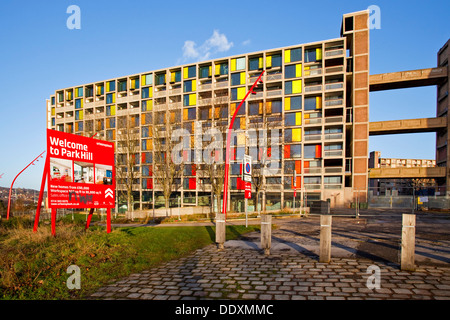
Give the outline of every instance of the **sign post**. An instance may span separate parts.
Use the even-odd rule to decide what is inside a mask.
[[[248,199],[251,199],[251,181],[252,167],[252,163],[251,165],[252,160],[251,156],[247,155],[244,155],[243,163],[242,168],[243,166],[243,179],[245,186],[245,207],[246,223],[246,227],[248,227]]]
[[[293,214],[295,214],[295,207],[296,191],[296,179],[297,181],[296,175],[297,177],[296,172],[296,170],[294,170],[293,183],[294,188],[293,201]]]
[[[89,226],[94,208],[107,208],[107,232],[111,233],[111,208],[115,208],[115,197],[114,144],[110,142],[47,129],[47,155],[39,198],[41,202],[46,179],[48,187],[48,201],[52,214],[52,235],[55,235],[56,210],[60,208],[90,208],[86,223],[86,230]],[[40,212],[40,203],[39,201],[35,220],[34,231],[37,231]]]

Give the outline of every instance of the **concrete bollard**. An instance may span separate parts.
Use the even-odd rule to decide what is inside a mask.
[[[323,263],[327,263],[330,262],[331,258],[331,230],[332,216],[330,215],[321,215],[320,218],[320,245],[319,262]]]
[[[401,252],[401,270],[410,271],[415,271],[415,232],[416,216],[413,214],[402,214],[402,229]]]
[[[225,215],[223,214],[217,214],[216,217],[216,242],[218,246],[218,250],[223,250],[224,248],[224,243],[226,238],[225,223]]]
[[[271,232],[272,216],[270,215],[264,214],[262,215],[261,216],[261,246],[263,250],[264,248],[264,252],[265,256],[270,254],[271,242]]]

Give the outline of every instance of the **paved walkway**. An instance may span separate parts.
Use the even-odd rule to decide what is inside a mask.
[[[317,231],[316,220],[309,218],[298,223],[311,232],[301,231],[295,223],[288,221],[273,231],[272,249],[270,256],[265,256],[260,249],[259,240],[259,233],[252,233],[242,240],[227,241],[223,251],[218,251],[214,244],[198,250],[186,257],[169,262],[156,268],[135,274],[102,288],[92,295],[92,299],[136,299],[169,300],[224,299],[281,300],[325,300],[382,299],[450,299],[450,273],[448,241],[440,242],[441,247],[432,247],[433,253],[426,255],[436,259],[436,263],[420,264],[414,273],[401,271],[397,262],[389,261],[393,253],[385,255],[389,250],[397,252],[397,247],[391,244],[399,239],[382,239],[385,234],[371,233],[368,222],[343,221],[342,229],[334,222],[332,261],[328,263],[319,263],[317,256],[318,239],[313,236]],[[371,249],[375,246],[379,247],[380,256],[370,255],[365,259],[362,249]],[[373,288],[374,280],[373,266],[380,271],[379,289]],[[370,234],[373,247],[368,247],[365,237]]]

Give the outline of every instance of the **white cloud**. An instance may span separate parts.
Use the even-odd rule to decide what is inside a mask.
[[[249,39],[242,42],[243,47],[244,46],[246,46],[250,44],[251,42],[251,40]]]
[[[225,34],[221,34],[218,30],[214,30],[212,36],[204,42],[201,46],[197,47],[195,42],[191,40],[186,40],[182,49],[183,51],[183,59],[184,61],[196,59],[198,61],[203,60],[207,60],[210,56],[212,54],[219,52],[224,52],[229,50],[234,44],[228,40]]]

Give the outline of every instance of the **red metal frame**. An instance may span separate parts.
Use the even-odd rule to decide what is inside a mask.
[[[23,169],[19,172],[13,180],[10,187],[8,201],[7,216],[7,220],[9,220],[10,211],[11,199],[12,189],[15,181],[21,173],[27,169],[30,165],[34,165],[34,162],[39,160],[38,159],[40,156],[42,159],[42,155],[47,151],[44,151],[38,156]]]
[[[244,102],[247,98],[250,93],[255,94],[254,89],[258,84],[258,82],[262,82],[261,78],[265,71],[263,70],[259,77],[254,83],[251,88],[247,93],[244,98],[236,109],[231,120],[227,133],[227,137],[225,165],[224,187],[223,196],[223,205],[222,212],[225,216],[225,220],[226,218],[227,199],[228,187],[229,165],[229,156],[230,146],[231,132],[237,113]]]

